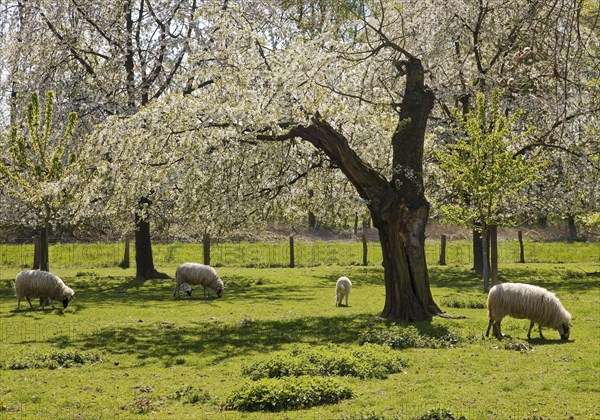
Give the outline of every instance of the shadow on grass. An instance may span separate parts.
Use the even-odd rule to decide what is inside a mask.
[[[372,315],[359,315],[352,317],[345,316],[327,317],[302,317],[294,319],[261,321],[243,320],[235,324],[212,321],[192,323],[183,327],[168,322],[136,323],[124,326],[106,327],[93,331],[87,331],[72,338],[66,335],[54,337],[48,341],[58,346],[74,346],[86,350],[106,351],[115,354],[135,354],[140,359],[151,357],[166,358],[175,358],[187,355],[198,354],[217,359],[221,359],[233,356],[238,357],[251,352],[276,350],[287,344],[298,343],[321,344],[329,342],[338,343],[356,342],[359,332],[366,328],[373,319]]]
[[[505,282],[533,284],[547,289],[553,292],[579,293],[589,291],[600,287],[600,282],[597,278],[588,275],[584,272],[576,271],[569,269],[553,270],[546,268],[534,268],[525,266],[521,268],[504,268],[499,271],[500,282]],[[432,267],[428,270],[432,287],[453,288],[457,292],[465,292],[477,290],[483,292],[483,284],[481,276],[475,272],[461,267]]]

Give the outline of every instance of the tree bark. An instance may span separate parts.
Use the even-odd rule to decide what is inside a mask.
[[[36,270],[49,271],[49,248],[48,235],[49,227],[45,226],[39,230],[39,234],[34,240],[34,256],[33,269]]]
[[[569,214],[568,216],[567,214],[568,232],[568,241],[577,241],[578,239],[578,233],[574,215]]]
[[[386,298],[384,308],[380,316],[388,320],[417,321],[428,320],[434,315],[439,315],[441,311],[434,301],[431,292],[424,249],[425,239],[425,228],[430,208],[424,198],[415,208],[402,197],[395,194],[390,205],[378,211],[373,208],[373,217],[374,225],[378,228],[382,250],[386,293]]]
[[[473,229],[472,234],[473,263],[473,268],[471,269],[477,273],[477,274],[482,275],[483,273],[483,244],[481,234],[477,229]]]
[[[136,278],[142,280],[154,278],[163,279],[167,279],[170,277],[164,273],[158,272],[155,268],[153,260],[152,248],[149,222],[143,217],[138,214],[136,216],[135,249],[136,253],[135,257],[136,263]],[[150,200],[146,199],[142,199],[141,202],[146,202],[150,205]]]

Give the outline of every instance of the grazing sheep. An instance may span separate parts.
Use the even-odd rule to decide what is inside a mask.
[[[348,307],[348,300],[350,292],[352,288],[352,283],[348,277],[342,276],[337,280],[336,285],[336,306],[342,306],[342,301],[345,296],[345,306]]]
[[[67,308],[69,301],[74,297],[74,291],[70,288],[57,276],[49,272],[37,270],[26,270],[19,273],[16,277],[15,286],[15,290],[18,301],[18,309],[20,310],[21,299],[26,298],[31,308],[33,308],[30,298],[40,297],[40,306],[44,307],[47,303],[51,303],[54,309],[53,300],[58,300],[62,302],[64,308]]]
[[[200,285],[204,286],[204,293],[207,297],[207,288],[213,289],[216,293],[218,297],[222,297],[224,285],[213,267],[196,263],[185,263],[178,265],[176,271],[176,286],[173,295],[179,297],[180,295],[180,288],[186,283],[189,289],[190,290],[183,290],[191,297],[191,285]]]
[[[531,339],[531,330],[536,322],[539,326],[540,337],[544,338],[541,331],[542,326],[557,329],[562,340],[569,340],[571,315],[564,308],[557,297],[546,289],[536,286],[518,283],[505,283],[494,286],[490,289],[487,302],[489,322],[485,337],[489,336],[490,328],[494,327],[494,336],[502,339],[501,322],[506,315],[519,319],[527,319],[531,321],[527,337]]]

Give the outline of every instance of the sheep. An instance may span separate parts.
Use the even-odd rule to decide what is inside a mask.
[[[17,309],[20,310],[21,299],[26,298],[31,308],[33,308],[30,298],[40,297],[40,306],[44,307],[49,301],[54,309],[53,300],[61,300],[65,309],[74,295],[74,291],[69,287],[57,276],[49,272],[37,270],[26,270],[21,272],[16,276],[15,287],[15,291],[18,301]]]
[[[493,335],[499,339],[503,337],[501,330],[501,321],[507,315],[519,319],[527,319],[531,320],[527,338],[531,340],[531,332],[536,322],[539,327],[540,338],[544,338],[542,334],[542,326],[557,329],[562,340],[569,340],[571,314],[565,310],[559,300],[554,294],[543,288],[527,284],[515,283],[503,283],[495,286],[490,289],[487,302],[489,322],[485,337],[489,336],[490,328],[494,328]]]
[[[350,292],[352,288],[352,283],[348,277],[342,276],[337,280],[336,285],[336,306],[343,306],[342,301],[345,296],[346,307],[348,307],[348,300]]]
[[[201,264],[188,262],[178,265],[176,271],[176,286],[173,295],[179,297],[181,287],[186,283],[190,291],[184,289],[189,296],[191,296],[191,285],[200,285],[204,286],[204,293],[206,297],[207,295],[206,289],[209,288],[214,290],[219,298],[222,297],[224,286],[223,282],[218,275],[213,267]]]

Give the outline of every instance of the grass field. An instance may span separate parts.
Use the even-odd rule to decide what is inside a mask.
[[[392,326],[375,318],[383,307],[382,268],[374,266],[334,265],[294,268],[220,267],[219,272],[226,285],[225,298],[204,298],[197,288],[192,298],[173,299],[173,281],[136,281],[133,270],[104,267],[54,269],[77,294],[67,309],[17,310],[12,281],[19,267],[5,267],[0,274],[0,418],[54,417],[59,418],[223,418],[414,419],[434,409],[471,419],[600,419],[600,288],[597,262],[559,263],[501,264],[501,281],[534,283],[553,290],[573,316],[571,340],[561,343],[557,331],[545,330],[546,339],[526,339],[528,321],[505,319],[502,331],[512,337],[501,342],[483,337],[487,323],[484,294],[480,290],[480,281],[466,265],[432,266],[430,272],[434,297],[446,312],[467,319],[435,319],[429,322]],[[269,363],[314,350],[345,356],[362,348],[360,337],[392,337],[403,349],[383,347],[386,354],[400,355],[408,366],[381,379],[373,377],[339,376],[335,380],[352,390],[352,398],[313,408],[272,413],[228,410],[227,400],[241,384],[254,382],[242,369],[258,362]],[[349,275],[354,285],[348,309],[334,307],[334,283],[339,275]],[[172,275],[175,262],[157,267]]]

